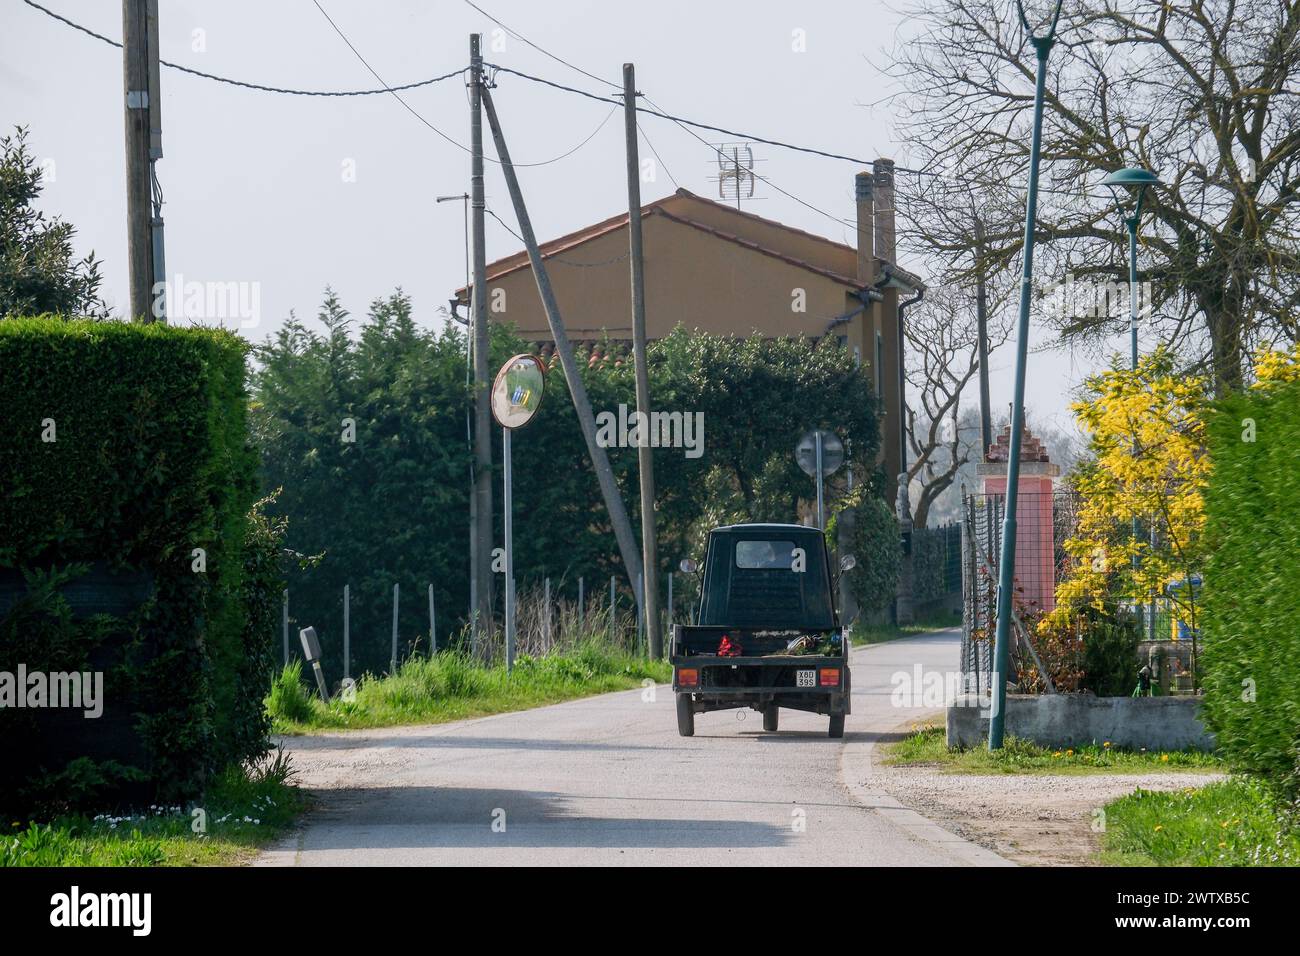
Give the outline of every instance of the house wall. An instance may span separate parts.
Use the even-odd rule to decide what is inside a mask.
[[[830,320],[848,310],[847,286],[779,259],[653,214],[643,219],[648,338],[666,337],[678,323],[717,334],[820,337]],[[566,329],[571,339],[595,338],[607,330],[612,338],[631,338],[631,304],[627,230],[625,226],[547,259],[547,268]],[[544,341],[551,337],[530,267],[488,281],[490,320],[513,322],[524,337]],[[805,290],[805,312],[792,311],[793,290]],[[504,292],[504,311],[492,311],[499,300],[497,290]],[[572,262],[605,264],[587,268],[575,267]]]

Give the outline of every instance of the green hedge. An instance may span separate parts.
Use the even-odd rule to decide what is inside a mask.
[[[865,484],[850,496],[852,520],[850,553],[856,558],[856,566],[845,574],[848,588],[861,612],[868,615],[892,607],[903,556],[898,521],[889,505]],[[837,539],[839,517],[831,522],[828,534],[832,541]]]
[[[913,531],[911,545],[912,575],[912,601],[918,605],[939,600],[960,589],[960,530],[955,524],[933,528],[918,528]]]
[[[1201,659],[1205,717],[1224,754],[1237,766],[1296,789],[1297,747],[1300,742],[1300,480],[1295,469],[1300,443],[1300,386],[1299,382],[1232,396],[1220,402],[1209,424],[1209,450],[1214,466],[1206,496],[1208,554]],[[1255,440],[1248,440],[1251,421]]]
[[[101,719],[69,721],[48,711],[0,711],[8,767],[18,770],[13,785],[4,788],[5,803],[30,808],[50,807],[68,792],[70,775],[91,790],[127,781],[163,800],[196,794],[211,771],[265,748],[266,732],[259,705],[269,683],[266,646],[274,640],[275,573],[266,538],[277,532],[261,518],[248,519],[255,495],[256,460],[248,445],[244,342],[232,333],[217,330],[39,318],[0,321],[0,397],[6,423],[0,437],[0,573],[26,578],[31,591],[0,622],[0,669],[104,670],[106,707]],[[62,590],[91,567],[146,576],[147,599],[119,617],[73,615]],[[205,551],[206,571],[194,570],[195,548]]]

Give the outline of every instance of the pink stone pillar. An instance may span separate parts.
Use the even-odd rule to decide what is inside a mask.
[[[1053,514],[1053,478],[1059,475],[1059,466],[1051,463],[1040,441],[1027,431],[1022,437],[1021,468],[1018,490],[1014,583],[1015,587],[1014,599],[1018,608],[1033,612],[1050,612],[1055,607],[1055,548]],[[987,453],[984,461],[977,465],[977,472],[983,480],[983,491],[989,495],[1004,496],[1007,490],[1006,465],[1010,434],[1008,426]],[[997,555],[989,555],[990,560],[996,560]]]

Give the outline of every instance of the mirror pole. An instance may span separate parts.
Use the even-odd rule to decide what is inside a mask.
[[[513,584],[512,462],[511,447],[511,429],[503,427],[503,507],[504,529],[505,585],[505,653],[507,675],[512,671],[514,656],[515,628],[514,624],[515,598]]]

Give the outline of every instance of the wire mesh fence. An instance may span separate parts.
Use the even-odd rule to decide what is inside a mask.
[[[488,666],[505,661],[505,641],[501,588],[496,589],[495,613],[475,637],[468,626],[468,609],[447,607],[434,601],[435,584],[413,589],[370,582],[333,588],[325,601],[294,597],[307,590],[288,589],[283,593],[282,636],[284,665],[303,657],[298,631],[309,626],[316,630],[323,668],[331,684],[364,673],[391,673],[410,658],[448,650],[469,653]],[[517,583],[515,595],[515,655],[537,657],[566,652],[584,642],[597,642],[612,650],[644,655],[649,650],[635,595],[624,579],[540,578]],[[666,636],[674,623],[685,623],[694,612],[695,591],[681,576],[667,575],[661,579],[661,622]]]
[[[1196,634],[1195,607],[1200,575],[1193,572],[1138,600],[1123,594],[1106,595],[1107,619],[1088,605],[1057,610],[1057,590],[1060,583],[1079,571],[1080,562],[1094,559],[1072,555],[1065,545],[1083,534],[1080,523],[1082,496],[1073,491],[1022,491],[1018,495],[1011,629],[1011,679],[1028,692],[1081,689],[1089,639],[1099,646],[1120,627],[1134,632],[1130,659],[1104,662],[1115,675],[1106,686],[1110,693],[1135,691],[1149,678],[1150,692],[1172,694],[1194,692]],[[961,566],[963,601],[963,632],[960,660],[964,692],[988,693],[992,679],[998,581],[1006,512],[1005,493],[965,494],[961,522]],[[1162,543],[1157,522],[1135,528],[1116,523],[1113,540],[1123,541],[1135,532],[1156,547]],[[1047,617],[1066,623],[1053,629],[1050,640],[1036,626]],[[1100,671],[1095,655],[1090,667]]]

